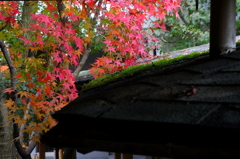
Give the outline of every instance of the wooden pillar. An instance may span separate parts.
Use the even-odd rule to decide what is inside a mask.
[[[59,149],[59,159],[63,159],[63,149]]]
[[[211,0],[211,5],[210,26],[210,57],[214,58],[218,57],[222,54],[225,54],[234,51],[236,48],[236,0]]]
[[[122,154],[122,158],[125,159],[133,159],[133,155],[131,154]]]
[[[45,159],[45,146],[41,143],[39,143],[38,147],[39,145],[39,159]]]
[[[114,153],[114,159],[121,159],[121,153]]]
[[[76,149],[74,149],[72,155],[72,159],[76,159],[77,158],[77,154]]]
[[[63,158],[76,159],[76,150],[71,148],[66,148],[64,149]]]

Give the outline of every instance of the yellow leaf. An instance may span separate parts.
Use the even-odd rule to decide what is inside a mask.
[[[40,142],[40,140],[39,136],[32,136],[31,139],[33,142]]]
[[[21,118],[18,118],[18,119],[13,122],[16,123],[17,123],[19,127],[23,124],[25,124],[25,119]]]
[[[88,30],[92,28],[90,23],[85,23],[84,26],[85,29]]]
[[[52,82],[52,84],[54,87],[58,84],[56,82]]]
[[[88,43],[92,41],[93,40],[89,37],[85,36],[84,38],[83,36],[83,40],[87,42]]]
[[[33,52],[39,50],[37,47],[31,47],[30,45],[29,49]]]
[[[79,18],[81,18],[87,20],[88,20],[88,18],[85,10],[82,10],[81,15],[80,13]]]
[[[27,108],[25,105],[18,105],[18,109],[23,110],[21,111],[26,112]]]
[[[17,136],[19,137],[14,138],[14,141],[16,141],[20,139],[21,137],[22,136]]]
[[[70,5],[65,3],[65,8],[69,10],[71,9],[71,6]]]
[[[78,56],[82,55],[82,53],[80,49],[76,50],[75,49],[74,54],[80,55]]]
[[[66,63],[70,63],[70,60],[65,58],[64,61]]]
[[[30,115],[25,113],[24,115],[28,120],[30,117]]]
[[[44,118],[44,114],[38,113],[36,113],[37,118],[38,120],[42,120]]]
[[[28,92],[19,91],[17,94],[20,94],[20,98],[25,97],[23,96],[27,97],[28,93]]]
[[[14,106],[14,101],[11,99],[5,101],[7,102],[4,104],[5,107],[10,108],[13,106]]]
[[[94,33],[92,30],[89,30],[88,32],[88,36],[91,37],[93,37]]]

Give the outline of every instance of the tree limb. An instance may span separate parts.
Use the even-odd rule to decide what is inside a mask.
[[[89,47],[85,49],[83,56],[79,64],[73,74],[74,74],[75,78],[78,76],[83,66],[86,62],[87,58],[88,58],[91,51],[91,50]]]
[[[57,6],[60,17],[60,20],[62,23],[64,27],[65,25],[68,20],[67,16],[63,16],[62,12],[65,10],[65,6],[62,0],[57,0]]]
[[[25,123],[20,126],[19,136],[23,136],[23,132],[22,131],[25,127],[26,122],[27,118],[26,115],[24,115],[24,117]],[[28,114],[29,114],[30,102],[30,100],[27,105],[27,108],[25,114]],[[23,144],[23,137],[20,138],[20,143]]]
[[[83,66],[86,62],[86,61],[89,56],[91,51],[90,46],[91,45],[88,45],[84,52],[83,56],[79,64],[73,74],[74,74],[75,78],[78,76]],[[97,21],[97,19],[100,13],[100,9],[97,9],[92,20],[93,23],[96,23]],[[96,4],[97,2],[98,1],[98,6],[96,7],[100,8],[102,4],[103,0],[98,0],[100,1],[96,0],[95,1]]]
[[[0,27],[0,31],[4,30],[8,24],[8,21],[1,29]]]
[[[15,146],[20,156],[24,159],[31,159],[30,153],[25,153],[27,152],[23,149],[19,139],[19,135],[18,124],[14,123],[13,126],[13,136],[15,140],[14,141]]]
[[[0,40],[0,46],[1,50],[3,53],[5,59],[7,63],[10,70],[11,82],[11,86],[14,88],[12,89],[16,91],[17,79],[15,78],[14,77],[17,72],[16,68],[14,67],[13,62],[11,58],[7,48],[3,40]]]
[[[3,40],[0,40],[0,45],[1,51],[2,51],[6,61],[7,61],[8,66],[10,70],[11,81],[11,85],[13,89],[15,91],[11,97],[11,98],[16,104],[17,97],[16,90],[16,86],[18,82],[19,81],[15,78],[13,77],[16,75],[17,71],[13,64],[13,62],[11,58],[8,50]],[[14,123],[15,121],[13,120],[13,132],[13,136],[15,140],[14,141],[15,146],[20,156],[25,159],[31,159],[30,153],[26,153],[21,144],[19,137],[19,133],[18,124],[16,123]]]
[[[97,22],[97,20],[96,20],[98,17],[100,13],[100,9],[99,8],[101,7],[103,0],[99,0],[98,3],[98,7],[97,5],[98,8],[93,18],[93,22]]]
[[[182,20],[185,24],[185,25],[189,25],[190,23],[187,21],[182,13],[183,12],[179,12],[179,15]]]
[[[38,142],[31,141],[28,147],[25,151],[27,151],[25,152],[30,154],[33,150],[37,144]],[[40,133],[37,134],[33,133],[32,132],[32,136],[36,136],[34,135],[40,136]]]
[[[36,12],[35,10],[38,6],[38,1],[34,1],[32,2],[28,1],[24,1],[22,9],[22,14],[21,18],[20,23],[23,28],[27,28],[36,20],[32,19],[32,18],[31,14],[35,14]],[[33,32],[29,30],[23,32],[23,36],[27,38],[28,39],[29,39],[33,36]],[[29,49],[26,49],[25,53],[23,54],[25,58],[26,56],[27,58],[29,51]]]

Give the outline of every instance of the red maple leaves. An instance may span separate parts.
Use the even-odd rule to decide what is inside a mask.
[[[90,71],[96,77],[102,76],[105,74],[110,73],[117,70],[120,70],[129,66],[136,64],[136,61],[140,58],[144,59],[150,56],[146,48],[149,43],[156,42],[157,38],[151,36],[147,31],[142,28],[147,26],[147,20],[150,19],[156,25],[153,27],[156,27],[166,31],[166,29],[164,21],[167,14],[172,13],[178,15],[178,9],[180,6],[180,0],[142,0],[144,1],[126,0],[122,1],[118,0],[119,1],[108,1],[108,3],[110,10],[103,15],[104,18],[110,20],[109,24],[105,25],[105,29],[109,31],[106,38],[105,42],[106,46],[107,57],[112,59],[112,61],[119,60],[118,63],[122,63],[117,65],[113,61],[113,64],[104,65],[106,59],[102,58],[98,59],[93,65],[93,67]],[[115,56],[112,55],[115,54]]]
[[[29,111],[36,114],[38,120],[43,122],[33,124],[35,129],[41,131],[49,128],[52,122],[50,115],[53,112],[60,109],[70,101],[77,97],[77,91],[74,84],[75,78],[69,69],[69,65],[78,66],[80,55],[84,53],[86,48],[92,44],[96,34],[100,34],[103,37],[101,42],[106,44],[105,50],[106,56],[97,59],[90,71],[96,78],[112,72],[118,71],[129,66],[136,64],[138,59],[145,59],[150,56],[147,49],[148,43],[155,43],[158,39],[150,35],[147,29],[147,24],[150,19],[154,24],[153,28],[156,27],[166,30],[164,21],[167,14],[174,14],[178,17],[178,10],[181,0],[104,0],[100,2],[96,0],[76,1],[72,1],[64,1],[65,10],[60,13],[56,2],[44,1],[41,2],[47,6],[42,10],[31,15],[32,18],[29,26],[25,27],[16,20],[21,13],[19,10],[19,2],[9,1],[0,1],[0,22],[11,26],[9,30],[1,33],[1,38],[8,37],[2,40],[8,41],[11,39],[17,40],[9,47],[14,65],[18,69],[18,73],[13,77],[19,79],[18,92],[19,98],[24,105],[16,105],[11,101],[7,101],[6,106],[13,112],[20,110],[24,112]],[[26,124],[26,119],[11,114],[10,117],[22,124]],[[95,26],[99,26],[103,31],[96,33]],[[27,131],[33,131],[32,125],[24,129]],[[34,56],[26,56],[28,49]],[[11,88],[4,91],[8,93],[14,92]],[[99,18],[92,22],[95,16]],[[27,119],[29,114],[24,114]],[[38,51],[42,52],[39,56]]]

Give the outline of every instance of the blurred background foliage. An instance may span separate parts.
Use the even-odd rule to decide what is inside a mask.
[[[196,0],[182,0],[182,11],[179,12],[179,18],[177,19],[174,15],[169,15],[166,19],[166,30],[168,31],[163,31],[159,29],[155,29],[154,32],[159,39],[160,39],[159,43],[154,45],[162,45],[158,48],[158,53],[163,53],[170,52],[187,48],[204,44],[209,43],[210,13],[210,0],[199,0],[198,11],[196,8]],[[236,19],[236,23],[237,35],[240,35],[240,0],[237,0]]]

